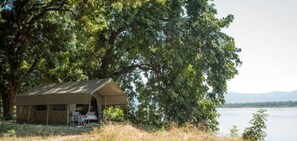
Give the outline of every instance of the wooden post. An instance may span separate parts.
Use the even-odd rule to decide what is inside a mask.
[[[48,125],[49,115],[49,104],[47,104],[47,118],[46,125]]]
[[[29,105],[29,109],[27,122],[29,122],[31,109],[31,105]]]
[[[66,106],[66,114],[67,114],[66,118],[67,118],[66,122],[68,122],[65,124],[69,125],[69,108],[70,108],[69,104],[66,104],[67,108]]]
[[[106,96],[104,96],[104,111],[106,108]]]
[[[90,112],[92,99],[92,94],[91,96],[89,104],[88,111],[89,112]]]

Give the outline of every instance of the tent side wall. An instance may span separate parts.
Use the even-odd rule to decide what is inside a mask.
[[[17,106],[17,110],[16,121],[19,123],[33,123],[42,124],[59,125],[64,124],[64,125],[68,124],[67,121],[67,105],[63,105],[49,105],[47,109],[47,105],[19,105]],[[62,106],[64,108],[57,108],[57,106],[60,107]]]
[[[36,111],[36,119],[34,123],[43,124],[47,124],[47,112],[48,114],[47,110],[43,110],[45,111]]]
[[[66,115],[70,113],[66,111],[70,108],[68,106],[71,104],[89,104],[91,99],[91,94],[85,93],[70,93],[68,94],[55,94],[33,95],[23,95],[17,96],[16,100],[17,110],[17,122],[28,123],[49,124],[54,125],[63,124],[65,125],[69,123],[69,119],[66,119],[70,117]]]
[[[17,108],[16,118],[16,122],[21,123],[32,123],[36,122],[36,106],[28,105],[18,105]]]
[[[62,125],[62,124],[66,125],[68,124],[67,121],[67,105],[63,104],[59,104],[61,105],[49,105],[49,119],[48,124],[53,125]]]
[[[102,97],[99,95],[95,94],[93,95],[96,100],[97,110],[97,115],[99,119],[101,119],[103,114],[102,109]]]

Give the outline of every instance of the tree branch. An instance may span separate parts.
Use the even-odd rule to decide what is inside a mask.
[[[26,72],[25,77],[27,77],[31,72],[32,74],[33,69],[34,70],[38,63],[40,58],[39,57],[35,58],[35,59],[29,70]]]
[[[139,69],[145,70],[146,71],[151,70],[153,65],[149,64],[135,64],[130,66],[124,67],[120,70],[114,73],[113,72],[113,76],[117,77],[121,75],[127,74],[132,72],[136,69],[138,68]]]
[[[116,31],[113,31],[110,36],[109,39],[108,43],[111,45],[114,45],[114,43],[116,39],[116,38],[119,34],[125,30],[125,29],[126,28],[122,27],[120,28]]]
[[[32,23],[33,23],[37,20],[38,20],[44,16],[47,12],[52,11],[58,11],[62,10],[63,7],[66,3],[66,1],[64,0],[60,3],[52,4],[41,7],[40,9],[43,9],[42,12],[33,17],[29,20],[28,25],[32,25]]]
[[[105,55],[103,56],[101,61],[102,65],[101,66],[100,65],[101,69],[107,70],[107,69],[110,63],[111,65],[113,61],[112,55],[115,41],[118,35],[124,31],[126,30],[124,29],[126,28],[122,27],[120,28],[116,31],[112,31],[111,35],[109,37],[108,41],[109,47],[106,51]],[[102,75],[99,71],[99,76]]]

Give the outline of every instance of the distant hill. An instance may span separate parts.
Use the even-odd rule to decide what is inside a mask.
[[[292,107],[296,108],[297,106],[297,101],[282,101],[280,102],[261,102],[245,103],[228,103],[220,106],[220,108],[287,108]]]
[[[297,101],[297,89],[296,91],[288,92],[283,92],[277,91],[268,93],[254,94],[249,94],[237,93],[231,92],[226,94],[225,97],[226,103],[247,103],[264,102],[270,102],[287,101]]]

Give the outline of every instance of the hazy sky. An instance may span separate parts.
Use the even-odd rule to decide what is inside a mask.
[[[218,11],[218,15],[220,18],[229,14],[233,14],[235,18],[234,22],[223,32],[235,38],[236,46],[242,49],[240,56],[243,63],[239,70],[239,74],[232,80],[228,84],[228,91],[231,92],[252,93],[256,93],[276,91],[290,91],[297,90],[297,0],[215,0],[214,2]]]

